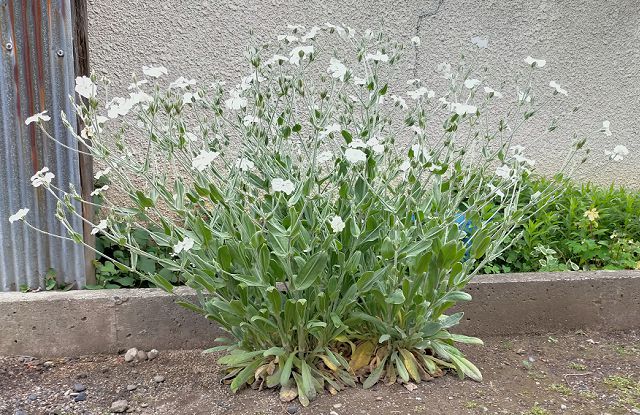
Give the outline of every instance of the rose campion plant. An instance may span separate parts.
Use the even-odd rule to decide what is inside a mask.
[[[556,82],[536,95],[532,81],[543,74],[544,61],[528,57],[521,65],[530,72],[529,81],[511,92],[494,90],[490,82],[476,78],[466,64],[437,66],[445,89],[435,92],[427,79],[393,83],[393,69],[402,58],[403,45],[371,30],[359,35],[347,27],[328,25],[307,30],[295,25],[275,43],[247,48],[248,72],[234,87],[217,80],[209,88],[183,76],[167,84],[168,70],[161,66],[143,67],[143,79],[134,79],[127,96],[112,98],[105,104],[106,84],[95,77],[78,79],[76,91],[85,99],[76,108],[86,128],[78,135],[67,121],[68,129],[89,151],[101,169],[95,176],[109,179],[109,185],[96,189],[102,214],[93,231],[131,250],[131,265],[118,264],[171,293],[174,288],[164,277],[137,269],[137,258],[150,258],[178,274],[198,293],[199,303],[179,302],[220,325],[227,333],[211,351],[225,351],[220,359],[233,392],[247,385],[257,388],[279,388],[282,401],[298,398],[304,406],[325,390],[333,394],[348,386],[428,380],[450,370],[479,381],[481,372],[456,348],[456,343],[482,344],[481,340],[452,332],[462,317],[462,312],[449,313],[453,305],[472,299],[464,290],[469,281],[515,237],[519,225],[552,197],[551,188],[538,193],[526,204],[519,203],[534,164],[516,144],[521,125],[543,106],[567,92]],[[42,170],[32,180],[59,198],[58,217],[67,227],[70,238],[82,244],[82,238],[69,225],[68,216],[80,214],[75,203],[94,203],[80,198],[76,190],[56,186],[52,173]],[[158,258],[140,248],[131,234],[135,229],[150,229],[156,243],[173,249],[173,258]],[[581,163],[585,139],[575,141],[563,173]],[[50,116],[42,113],[27,120],[43,126]],[[26,211],[11,217],[30,226]],[[144,138],[145,147],[137,147],[133,138]],[[421,44],[414,38],[411,48]]]

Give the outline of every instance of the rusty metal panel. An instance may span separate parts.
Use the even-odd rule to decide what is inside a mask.
[[[48,132],[69,147],[77,148],[77,143],[62,124],[60,114],[63,110],[71,121],[75,119],[74,109],[68,97],[74,94],[74,76],[73,39],[70,0],[0,0],[0,259],[0,291],[16,290],[25,285],[31,288],[44,287],[45,276],[49,270],[53,270],[59,283],[74,283],[77,288],[85,286],[85,258],[82,246],[35,232],[21,223],[9,224],[8,217],[23,207],[31,209],[26,219],[38,228],[55,235],[67,235],[66,231],[55,217],[56,200],[43,189],[31,187],[30,177],[45,165],[56,175],[53,183],[66,190],[71,182],[80,192],[80,171],[78,154],[60,146],[45,137],[35,124],[25,125],[25,118],[47,109],[52,120],[45,124]],[[76,217],[70,220],[75,230],[82,235],[83,231],[82,219]]]

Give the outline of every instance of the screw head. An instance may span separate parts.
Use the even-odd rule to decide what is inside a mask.
[[[59,49],[56,53],[58,57],[63,57],[64,55],[64,51],[60,49],[60,51]]]
[[[13,48],[13,44],[11,42],[7,42],[5,46],[6,50],[11,51]]]

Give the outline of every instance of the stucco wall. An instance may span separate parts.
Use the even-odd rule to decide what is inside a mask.
[[[116,88],[129,82],[131,73],[150,63],[164,64],[173,76],[185,75],[206,81],[216,73],[235,82],[245,71],[239,71],[244,45],[249,42],[251,28],[260,38],[272,38],[283,33],[287,24],[320,25],[326,22],[346,24],[357,30],[382,27],[391,36],[407,39],[418,33],[422,40],[417,59],[406,59],[403,63],[407,78],[413,77],[414,68],[422,80],[436,76],[433,70],[440,61],[456,61],[462,44],[474,36],[488,37],[489,45],[480,63],[489,65],[488,77],[497,83],[514,77],[513,67],[523,67],[522,59],[528,55],[547,60],[543,78],[557,81],[569,91],[568,106],[581,105],[580,116],[574,117],[560,130],[546,140],[540,140],[539,132],[546,130],[551,113],[543,114],[520,136],[542,172],[552,172],[562,164],[573,131],[580,133],[599,129],[604,118],[610,120],[613,136],[594,135],[592,156],[576,177],[602,184],[616,183],[640,188],[640,0],[445,0],[403,1],[381,0],[371,2],[351,0],[241,1],[172,0],[89,0],[89,37],[92,68],[112,79]],[[622,161],[615,163],[607,162],[603,152],[617,144],[625,144],[632,153]]]

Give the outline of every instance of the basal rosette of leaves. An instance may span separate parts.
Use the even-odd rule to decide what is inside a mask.
[[[105,106],[106,84],[96,78],[79,78],[76,90],[86,99],[77,109],[86,126],[77,138],[104,168],[97,174],[110,180],[111,189],[100,188],[102,217],[93,230],[131,252],[129,264],[109,260],[171,292],[174,287],[163,276],[138,267],[138,258],[150,258],[198,291],[199,304],[179,303],[215,321],[228,333],[213,350],[228,353],[219,362],[229,369],[225,377],[234,391],[251,384],[254,388],[279,388],[282,400],[299,399],[305,406],[325,389],[334,394],[348,386],[428,380],[450,369],[479,381],[481,372],[456,348],[456,343],[482,344],[480,340],[451,332],[463,315],[449,312],[453,305],[472,299],[463,289],[475,274],[511,242],[519,225],[554,195],[544,187],[528,203],[520,203],[533,163],[514,142],[522,123],[565,91],[554,87],[535,94],[532,87],[543,61],[528,59],[529,83],[514,91],[512,100],[476,78],[466,64],[438,66],[446,88],[436,93],[419,79],[393,86],[394,66],[401,60],[403,47],[380,34],[357,34],[349,28],[329,25],[307,31],[295,26],[276,43],[247,48],[248,73],[229,89],[221,80],[206,88],[183,76],[168,84],[165,67],[144,67],[144,78],[134,80],[128,98],[112,98]],[[58,217],[68,227],[71,239],[81,243],[81,237],[72,230],[66,217],[78,214],[76,190],[57,188],[44,171],[38,176],[39,184],[59,198]],[[132,234],[136,229],[148,229],[157,246],[173,248],[172,258],[158,257],[140,248]],[[583,161],[577,155],[585,143],[583,138],[568,152],[566,170]],[[509,100],[509,110],[503,115],[492,114],[497,100]],[[144,149],[133,143],[132,137],[145,137]]]

